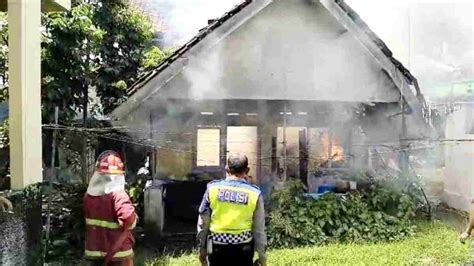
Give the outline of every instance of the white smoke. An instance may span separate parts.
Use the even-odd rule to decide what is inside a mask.
[[[438,91],[437,86],[443,91],[443,86],[455,83],[474,79],[474,2],[469,0],[345,0],[349,5],[356,11],[369,26],[388,46],[394,53],[395,57],[401,61],[417,78],[425,94],[430,98],[444,93]]]

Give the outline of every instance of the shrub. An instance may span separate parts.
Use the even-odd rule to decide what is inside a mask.
[[[399,178],[388,178],[378,181],[376,185],[368,191],[360,192],[354,192],[342,195],[331,193],[326,194],[317,200],[304,197],[301,183],[297,181],[292,181],[283,189],[274,193],[272,197],[273,207],[270,212],[270,222],[268,228],[269,244],[274,247],[289,247],[331,243],[332,242],[374,242],[399,240],[414,234],[415,228],[412,221],[416,211],[420,206],[420,198],[414,182],[404,181]]]
[[[46,261],[52,261],[75,258],[79,258],[83,255],[85,227],[85,223],[83,209],[83,197],[88,186],[81,184],[60,184],[54,183],[51,187],[47,184],[42,184],[43,202],[43,223],[46,230],[47,222],[47,216],[50,215],[50,232],[49,239],[46,239],[46,234],[44,241],[46,252],[45,257]]]

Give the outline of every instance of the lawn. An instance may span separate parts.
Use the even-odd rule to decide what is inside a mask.
[[[418,232],[416,236],[402,241],[389,243],[371,244],[336,244],[325,246],[288,249],[270,250],[268,254],[269,259],[268,265],[364,265],[433,265],[460,264],[465,264],[473,260],[471,250],[471,244],[461,244],[458,240],[458,233],[452,228],[440,222],[437,221],[433,222],[420,222],[418,225]],[[199,265],[195,254],[192,255],[185,255],[178,257],[169,257],[157,259],[146,265]]]

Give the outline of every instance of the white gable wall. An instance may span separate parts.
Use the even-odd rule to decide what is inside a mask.
[[[380,102],[391,102],[398,101],[400,96],[392,81],[382,71],[377,61],[350,33],[346,31],[318,1],[298,0],[274,0],[273,2],[220,42],[215,47],[202,47],[200,52],[193,51],[188,58],[188,63],[182,71],[165,85],[157,95],[161,97],[204,99],[271,99],[365,102],[375,101]]]

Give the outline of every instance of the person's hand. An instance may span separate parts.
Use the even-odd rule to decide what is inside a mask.
[[[459,239],[461,243],[465,243],[465,241],[469,236],[469,234],[465,232],[461,234],[459,238]]]
[[[202,266],[207,266],[207,255],[208,255],[206,251],[200,251],[199,258],[199,260]]]

